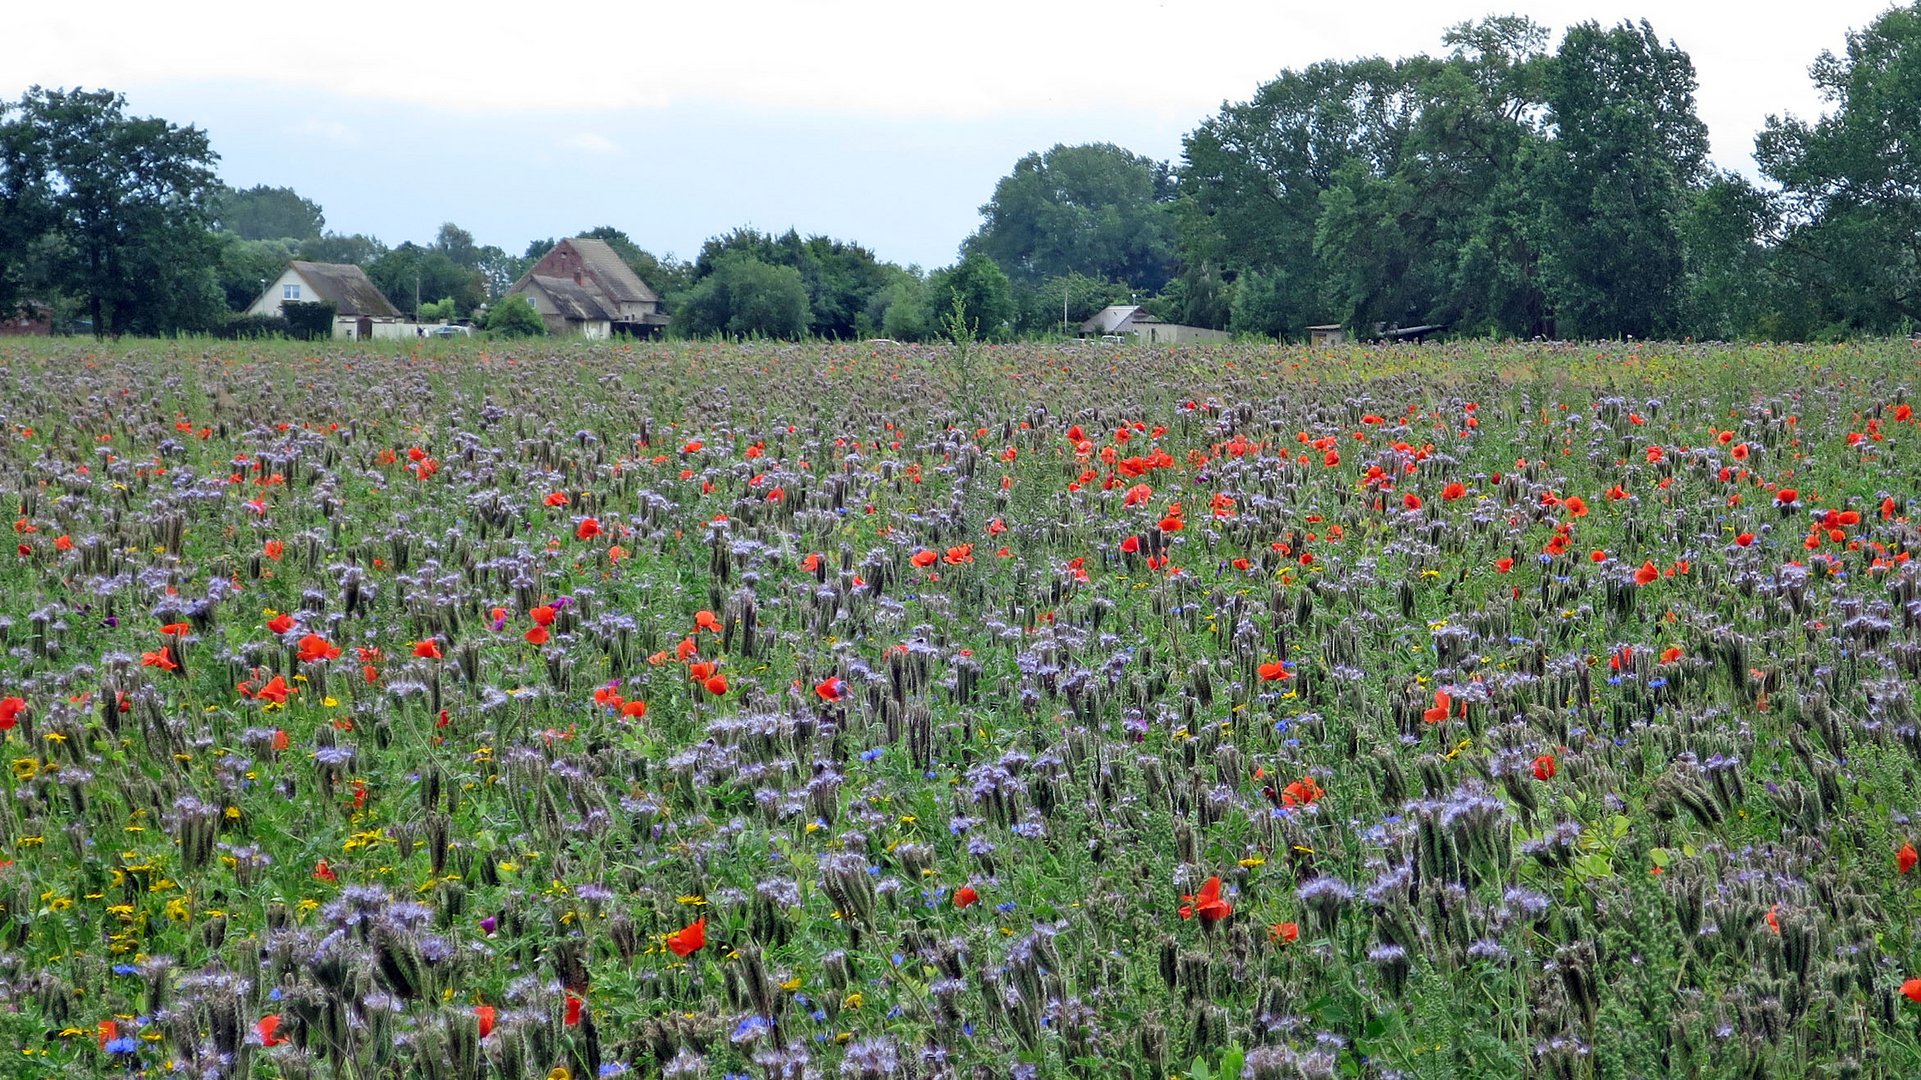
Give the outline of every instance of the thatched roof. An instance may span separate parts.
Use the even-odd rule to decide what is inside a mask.
[[[570,321],[584,321],[613,320],[616,316],[604,307],[591,287],[577,283],[570,279],[535,275],[530,280],[548,295],[561,315]]]
[[[317,299],[333,303],[339,315],[398,318],[400,313],[357,265],[296,261],[290,265],[309,286]]]

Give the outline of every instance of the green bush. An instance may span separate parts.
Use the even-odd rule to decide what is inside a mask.
[[[525,296],[514,295],[503,298],[488,311],[483,328],[491,334],[503,337],[519,337],[542,336],[546,335],[546,327],[539,313]]]
[[[248,314],[237,314],[230,317],[219,331],[219,336],[232,339],[254,339],[290,336],[291,328],[287,320],[283,317]]]
[[[289,328],[289,336],[303,340],[323,340],[332,337],[333,324],[337,309],[331,302],[319,301],[287,301],[282,304],[282,315]]]

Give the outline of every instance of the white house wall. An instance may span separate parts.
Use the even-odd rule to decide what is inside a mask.
[[[289,267],[267,287],[247,310],[246,314],[273,317],[282,315],[283,294],[284,286],[291,284],[300,286],[301,294],[298,300],[310,302],[320,299],[293,267]]]

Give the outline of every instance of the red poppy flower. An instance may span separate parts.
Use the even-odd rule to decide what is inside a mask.
[[[1130,535],[1121,542],[1118,549],[1125,554],[1135,554],[1139,552],[1141,548],[1141,542],[1139,537],[1134,535]]]
[[[413,643],[412,655],[417,658],[436,659],[442,659],[443,655],[436,641],[430,639]]]
[[[621,702],[620,711],[622,716],[632,719],[639,719],[645,716],[648,707],[646,701],[636,700]]]
[[[1157,524],[1161,531],[1170,533],[1182,531],[1184,527],[1184,521],[1176,514],[1170,513]]]
[[[675,659],[684,662],[697,653],[697,646],[692,638],[685,638],[675,647]]]
[[[1423,501],[1419,495],[1411,492],[1404,494],[1402,501],[1404,508],[1411,511],[1423,509]]]
[[[338,883],[337,873],[331,868],[326,860],[322,859],[317,862],[312,876],[316,879],[330,883]]]
[[[1596,549],[1590,552],[1590,558],[1592,562],[1599,563],[1607,561],[1608,557],[1607,552],[1601,549]]]
[[[290,613],[282,613],[267,621],[266,628],[276,635],[284,635],[294,628],[295,620]]]
[[[1912,1001],[1921,1003],[1921,978],[1909,978],[1901,985],[1901,993]]]
[[[1274,661],[1260,664],[1256,671],[1261,681],[1279,681],[1293,677],[1282,662]]]
[[[705,946],[706,942],[705,928],[706,920],[704,916],[695,922],[668,936],[666,940],[667,947],[677,956],[684,959]]]
[[[290,745],[290,737],[284,729],[276,729],[271,740],[272,749],[276,751],[286,751]]]
[[[1776,490],[1774,497],[1774,502],[1777,507],[1784,507],[1799,503],[1799,494],[1797,489],[1789,487],[1784,487]]]
[[[801,567],[805,572],[814,572],[818,570],[822,562],[822,558],[820,554],[816,553],[810,553],[802,560]]]
[[[1646,562],[1635,571],[1634,579],[1637,585],[1645,586],[1660,578],[1660,571],[1651,560]]]
[[[474,1013],[477,1019],[478,1025],[479,1039],[484,1040],[494,1031],[497,1015],[495,1007],[490,1005],[480,1005],[474,1007]]]
[[[1744,532],[1736,536],[1734,541],[1737,546],[1744,547],[1750,546],[1755,540],[1755,535],[1751,532]]]
[[[1185,895],[1181,899],[1189,903],[1180,908],[1180,916],[1185,920],[1198,915],[1204,925],[1213,925],[1232,914],[1232,906],[1220,898],[1222,884],[1219,875],[1214,875],[1207,880],[1197,894]]]
[[[710,610],[702,610],[695,613],[696,630],[705,630],[716,633],[721,632],[723,625],[720,619]]]
[[[183,622],[176,622],[163,625],[159,632],[164,636],[180,637],[191,633],[191,624]]]
[[[690,679],[695,682],[702,682],[717,673],[718,669],[717,664],[707,661],[702,661],[690,665],[689,670]]]
[[[949,547],[944,554],[943,561],[948,564],[955,565],[973,562],[971,543]]]
[[[27,704],[23,698],[15,696],[10,696],[0,700],[0,731],[10,730],[16,726],[19,714],[26,710]]]
[[[592,538],[600,533],[601,529],[597,519],[592,517],[586,517],[581,520],[576,529],[576,539],[584,541]]]
[[[1269,929],[1270,940],[1278,945],[1293,942],[1299,938],[1299,929],[1298,924],[1291,922],[1282,922],[1271,925]]]
[[[1751,452],[1749,447],[1745,442],[1732,447],[1731,455],[1735,461],[1743,461],[1747,460]]]
[[[1544,782],[1553,779],[1558,770],[1558,762],[1552,754],[1541,754],[1533,761],[1532,772],[1536,779]]]
[[[288,697],[297,691],[286,683],[284,676],[276,675],[266,684],[253,694],[257,700],[263,700],[280,705],[284,705]]]
[[[69,535],[63,534],[55,538],[54,545],[56,550],[65,551],[70,550],[75,546]]]
[[[263,552],[267,558],[278,561],[284,556],[284,543],[277,539],[270,539],[264,543]]]
[[[544,502],[547,507],[560,507],[568,505],[569,499],[565,492],[555,491],[546,496]]]
[[[159,668],[164,671],[176,671],[180,665],[172,658],[170,646],[163,646],[160,650],[142,653],[142,666]]]
[[[342,649],[316,634],[308,633],[298,643],[298,658],[303,664],[334,659],[341,655]]]
[[[1663,664],[1673,663],[1681,658],[1683,654],[1683,650],[1677,646],[1671,646],[1660,654],[1659,662]]]
[[[1515,560],[1511,557],[1504,557],[1497,560],[1494,565],[1496,572],[1504,574],[1508,573],[1512,570]]]
[[[550,634],[545,625],[535,625],[527,630],[524,635],[525,640],[529,643],[536,646],[544,645],[550,638]]]
[[[584,1007],[583,999],[570,992],[566,994],[563,1022],[566,1026],[578,1026],[581,1020]]]
[[[846,695],[846,685],[842,679],[831,676],[816,685],[815,692],[822,701],[832,702],[842,700]]]
[[[1467,490],[1464,484],[1458,481],[1450,483],[1443,488],[1442,495],[1443,501],[1453,501],[1467,496]]]
[[[716,674],[705,680],[703,685],[708,692],[717,696],[725,695],[728,690],[728,682],[724,675]]]
[[[910,563],[916,568],[925,568],[934,564],[939,558],[938,554],[930,550],[922,549],[910,556]]]
[[[1428,723],[1435,724],[1445,721],[1449,715],[1452,707],[1451,695],[1444,691],[1436,691],[1434,698],[1434,705],[1423,712],[1423,720]]]
[[[533,622],[542,627],[550,626],[556,618],[556,611],[551,605],[541,605],[532,609],[529,614]]]
[[[255,1024],[255,1031],[264,1047],[271,1047],[289,1042],[286,1037],[277,1034],[282,1020],[278,1014],[272,1014],[264,1017]]]
[[[1921,861],[1921,854],[1917,852],[1911,842],[1905,842],[1896,854],[1898,873],[1906,874],[1913,870],[1918,861]]]
[[[1578,496],[1570,496],[1563,503],[1564,507],[1572,517],[1585,517],[1589,512],[1589,508],[1583,499]]]
[[[1324,789],[1311,777],[1303,777],[1285,786],[1281,794],[1281,803],[1282,807],[1306,806],[1311,805],[1325,794]]]
[[[956,907],[964,909],[979,901],[978,892],[970,885],[964,885],[954,893],[954,903]]]

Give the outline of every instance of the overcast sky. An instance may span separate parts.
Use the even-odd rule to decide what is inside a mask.
[[[863,243],[885,259],[931,268],[951,262],[997,181],[1021,155],[1059,143],[1107,142],[1178,162],[1182,136],[1227,101],[1242,101],[1278,72],[1324,59],[1440,53],[1443,28],[1513,7],[1483,0],[1350,0],[1344,3],[979,0],[960,6],[855,0],[803,3],[580,0],[552,5],[466,6],[337,0],[321,8],[221,1],[179,6],[102,1],[31,5],[10,13],[0,61],[0,95],[15,99],[28,85],[121,89],[135,112],[208,129],[229,184],[290,186],[325,207],[329,229],[424,241],[446,220],[516,253],[530,241],[612,223],[652,250],[692,256],[704,238],[741,225],[826,234]],[[1698,105],[1720,166],[1751,172],[1752,137],[1770,112],[1812,116],[1823,107],[1805,74],[1812,60],[1889,7],[1880,0],[1731,3],[1723,0],[1546,0],[1524,12],[1556,33],[1575,22],[1645,18],[1692,55],[1699,77]]]

